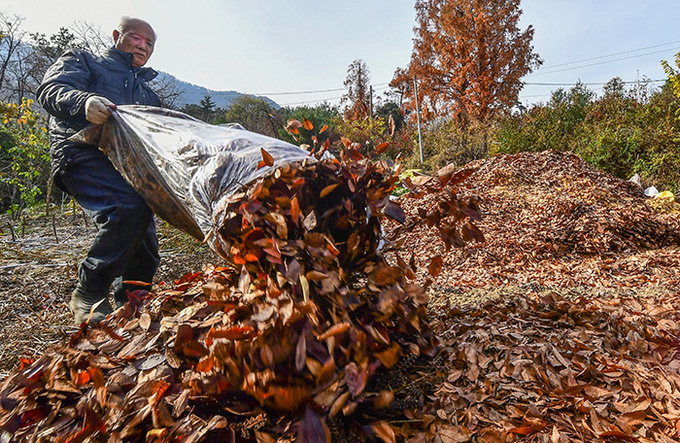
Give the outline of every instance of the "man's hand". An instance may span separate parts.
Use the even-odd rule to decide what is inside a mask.
[[[116,106],[106,98],[101,96],[92,96],[85,101],[85,114],[88,121],[95,124],[102,124],[108,119],[111,114],[111,108]]]

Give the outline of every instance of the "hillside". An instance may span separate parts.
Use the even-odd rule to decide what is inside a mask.
[[[216,107],[228,108],[238,98],[246,94],[231,90],[227,91],[219,91],[213,90],[178,79],[170,74],[161,71],[157,80],[164,81],[170,81],[176,84],[181,93],[175,103],[175,107],[181,107],[188,104],[194,104],[198,105],[205,96],[210,96],[215,103]],[[277,103],[265,96],[257,96],[265,101],[275,109],[281,108]]]

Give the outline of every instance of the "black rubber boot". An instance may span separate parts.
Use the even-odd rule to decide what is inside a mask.
[[[70,309],[74,312],[74,320],[78,325],[90,318],[89,322],[93,324],[102,321],[109,314],[114,312],[107,298],[106,294],[94,294],[84,290],[79,286],[72,292],[69,304]],[[91,310],[93,315],[90,316]]]
[[[113,285],[114,289],[113,296],[114,296],[115,308],[116,309],[120,308],[128,302],[128,292],[132,292],[138,290],[149,291],[153,285],[149,284],[139,284],[123,283],[121,279],[116,279]]]

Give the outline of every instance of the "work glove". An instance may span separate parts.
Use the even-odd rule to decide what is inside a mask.
[[[115,109],[115,105],[111,101],[104,97],[95,95],[88,98],[85,103],[85,116],[88,121],[94,124],[101,124],[105,122],[111,114],[111,108]]]

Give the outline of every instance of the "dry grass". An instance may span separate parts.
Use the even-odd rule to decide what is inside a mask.
[[[56,207],[49,216],[43,212],[27,216],[24,227],[17,226],[6,216],[0,216],[0,274],[0,378],[4,378],[12,368],[17,367],[20,358],[27,358],[38,355],[51,345],[61,342],[77,329],[66,303],[76,283],[78,264],[85,255],[96,232],[93,223],[78,210],[70,209],[63,211]],[[158,222],[161,262],[156,282],[175,280],[186,272],[200,270],[205,264],[217,262],[218,258],[206,247],[163,222]]]

